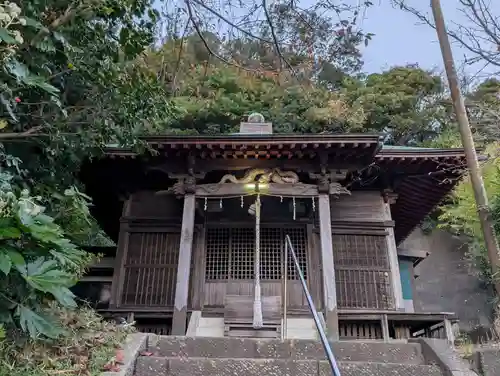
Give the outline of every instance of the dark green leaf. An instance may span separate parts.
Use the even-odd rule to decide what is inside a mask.
[[[50,224],[52,224],[54,221],[55,220],[51,217],[47,215],[42,213],[42,214],[37,215],[35,219],[38,222],[45,225]]]
[[[16,312],[17,316],[19,316],[19,320],[21,328],[26,332],[28,332],[32,339],[36,339],[39,335],[43,335],[50,338],[57,338],[63,333],[62,329],[57,326],[50,320],[36,313],[32,310],[22,305],[18,305]]]
[[[51,94],[55,94],[59,92],[59,90],[55,87],[46,82],[45,78],[44,78],[40,76],[33,75],[29,75],[23,79],[23,82],[28,85],[38,87],[46,91]]]
[[[4,254],[1,250],[0,252],[0,271],[1,271],[6,275],[8,275],[10,271],[12,265],[12,261],[11,260],[5,252]]]
[[[4,227],[11,226],[16,222],[10,217],[7,218],[3,217],[5,218],[0,218],[0,227]]]
[[[56,269],[57,263],[53,260],[45,261],[43,257],[39,257],[38,259],[32,262],[27,265],[27,273],[23,276],[27,283],[34,288],[41,291],[52,293],[56,287],[72,286],[74,279],[72,275],[61,270]]]
[[[68,46],[69,44],[66,38],[62,34],[57,32],[53,32],[54,39],[58,41],[64,46]]]
[[[9,61],[6,65],[7,70],[20,81],[27,85],[31,86],[35,86],[40,88],[52,94],[55,94],[59,92],[57,88],[47,83],[44,77],[33,74],[26,65],[14,59],[14,60]]]
[[[19,228],[15,227],[7,227],[1,228],[0,226],[0,239],[19,239],[21,236],[21,232]]]
[[[58,302],[64,306],[74,308],[77,306],[75,299],[74,300],[75,296],[67,287],[56,286],[58,287],[55,287],[49,291],[55,298]]]
[[[37,43],[36,43],[35,47],[44,52],[54,52],[57,50],[56,49],[51,39],[47,37],[43,40]]]
[[[31,74],[27,66],[24,64],[15,59],[9,61],[6,65],[7,70],[19,80],[22,81]]]
[[[25,265],[25,261],[23,256],[18,252],[15,250],[11,249],[7,251],[8,256],[12,263],[14,265],[17,267],[24,267]]]
[[[7,43],[8,44],[19,44],[19,42],[13,37],[9,34],[8,30],[7,30],[4,28],[0,28],[0,41],[3,41]]]
[[[43,242],[48,243],[52,242],[56,242],[60,240],[61,235],[57,227],[44,225],[40,225],[35,223],[33,223],[28,226],[28,230],[34,237]]]
[[[20,207],[17,214],[20,221],[24,226],[29,227],[34,224],[34,219],[29,210],[28,210],[24,207]]]
[[[11,310],[2,310],[4,309],[0,310],[0,323],[9,324],[13,323],[12,314],[10,311]]]
[[[34,19],[27,17],[22,17],[25,19],[27,27],[28,26],[29,26],[33,27],[37,29],[40,29],[44,27],[40,22]]]

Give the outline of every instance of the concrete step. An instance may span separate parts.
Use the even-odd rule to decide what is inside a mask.
[[[156,356],[192,358],[198,357],[215,359],[220,358],[284,359],[303,360],[313,359],[318,360],[326,359],[323,347],[319,341],[307,340],[288,340],[284,341],[271,339],[232,338],[217,338],[199,337],[193,338],[185,337],[155,336],[150,338],[149,351]],[[338,361],[370,362],[408,364],[424,364],[420,344],[414,343],[394,344],[379,342],[341,341],[332,343],[332,349]]]
[[[134,376],[331,376],[332,372],[327,362],[315,360],[268,359],[242,359],[172,358],[150,356],[152,357],[138,357]],[[358,362],[339,362],[339,368],[342,376],[443,376],[440,370],[437,366],[406,364]]]

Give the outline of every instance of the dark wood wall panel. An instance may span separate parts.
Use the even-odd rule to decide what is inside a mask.
[[[171,195],[156,195],[155,192],[149,191],[142,191],[135,193],[131,196],[129,214],[130,217],[139,218],[157,218],[174,219],[178,221],[182,217],[183,207],[183,200]]]
[[[332,199],[330,204],[331,208],[331,215],[332,221],[346,221],[367,222],[384,221],[384,206],[383,199],[380,192],[374,191],[370,192],[354,192],[349,196],[345,195],[338,199]]]
[[[121,304],[127,306],[173,307],[174,303],[178,258],[178,252],[180,241],[180,233],[170,232],[134,232],[129,235],[128,249],[123,270],[124,276],[124,281]]]
[[[371,235],[333,234],[332,238],[334,251],[335,273],[338,307],[348,309],[393,309],[394,305],[390,273],[390,267],[386,236],[378,235]]]

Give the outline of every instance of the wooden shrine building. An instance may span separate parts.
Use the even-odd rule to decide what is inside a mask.
[[[380,135],[361,134],[311,135],[236,134],[221,136],[153,136],[144,138],[151,151],[139,155],[126,148],[109,147],[102,158],[90,161],[82,167],[81,176],[94,203],[93,213],[103,228],[117,243],[116,257],[112,258],[111,299],[103,312],[110,314],[133,314],[141,329],[171,334],[201,336],[282,336],[292,338],[309,338],[316,334],[307,302],[292,259],[284,260],[285,235],[289,235],[315,304],[323,319],[330,338],[401,339],[419,335],[428,335],[439,328],[450,336],[452,314],[436,312],[414,313],[412,301],[413,265],[426,256],[417,250],[402,250],[397,247],[454,187],[464,170],[465,158],[462,150],[427,149],[383,146]],[[255,327],[255,299],[260,299],[262,326]],[[258,270],[260,295],[255,291]],[[257,247],[256,230],[260,239]]]

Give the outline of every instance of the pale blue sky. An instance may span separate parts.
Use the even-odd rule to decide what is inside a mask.
[[[374,0],[374,6],[368,8],[362,27],[365,31],[376,34],[372,43],[364,50],[365,72],[375,72],[380,71],[391,66],[417,63],[424,68],[437,68],[439,72],[443,70],[443,64],[435,30],[428,26],[421,24],[415,16],[399,9],[394,9],[390,4],[390,0]],[[467,21],[461,12],[457,11],[459,0],[441,0],[446,23],[450,24],[454,22],[465,24]],[[420,10],[430,12],[430,0],[413,0],[408,2]],[[454,46],[454,54],[458,65],[463,61],[465,50]],[[500,0],[491,0],[493,13],[500,18]],[[468,74],[475,74],[479,67],[467,67]]]

